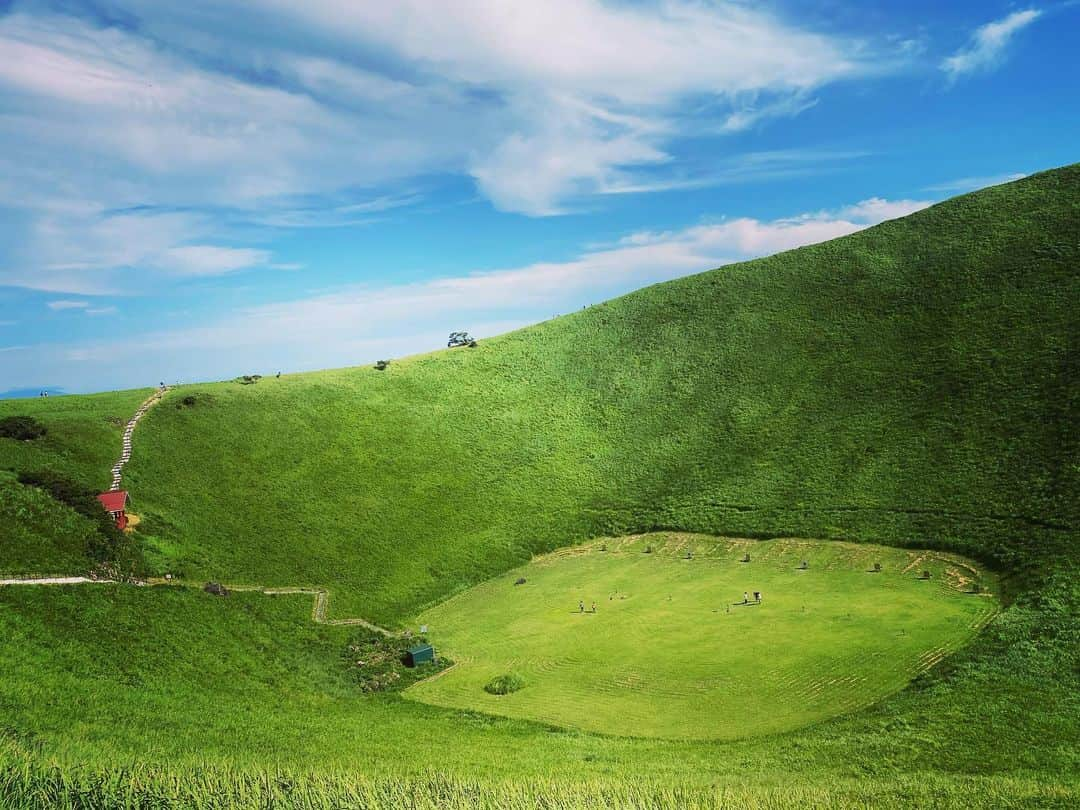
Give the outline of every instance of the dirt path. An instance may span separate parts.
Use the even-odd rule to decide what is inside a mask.
[[[326,614],[329,598],[328,590],[324,588],[298,587],[269,587],[250,585],[224,585],[230,590],[241,592],[257,592],[267,595],[279,595],[308,594],[314,597],[312,613],[312,622],[334,626],[361,626],[388,637],[393,637],[399,634],[359,617],[353,618],[327,619]]]
[[[27,578],[18,578],[0,579],[0,586],[19,585],[65,585],[95,583],[100,583],[104,584],[113,583],[113,580],[103,579],[93,579],[89,577],[81,576],[57,576],[53,577]]]
[[[332,626],[360,626],[389,637],[395,637],[401,634],[359,617],[351,618],[328,619],[326,615],[330,592],[324,588],[302,587],[271,587],[256,585],[237,585],[227,584],[223,586],[230,591],[241,592],[254,592],[269,596],[282,595],[309,595],[313,597],[312,619],[314,623]],[[95,579],[84,576],[51,576],[43,577],[0,578],[0,587],[13,586],[31,586],[101,584],[119,584],[139,587],[154,586],[166,586],[192,589],[201,588],[198,584],[171,579],[155,578],[144,580],[121,581],[109,579]]]

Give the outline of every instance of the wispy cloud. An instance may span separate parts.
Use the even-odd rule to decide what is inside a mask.
[[[223,0],[166,5],[153,0],[97,0],[90,11],[78,4],[26,4],[0,18],[0,204],[10,228],[0,227],[0,283],[78,293],[127,290],[130,278],[149,269],[177,279],[273,263],[257,246],[242,244],[226,221],[270,230],[355,226],[416,204],[420,177],[466,177],[499,209],[531,215],[558,214],[595,195],[683,188],[689,174],[674,145],[689,133],[718,137],[807,109],[819,87],[892,70],[906,58],[902,48],[818,31],[736,0],[612,4],[598,0],[555,0],[540,4],[503,4],[487,0],[374,2]],[[138,26],[104,25],[101,20],[138,20]],[[206,213],[229,212],[213,229]],[[114,214],[151,206],[156,214]]]
[[[964,177],[924,187],[924,191],[935,193],[964,193],[995,185],[1010,182],[1024,178],[1028,174],[1017,172],[993,175]]]
[[[86,309],[89,305],[88,301],[79,300],[61,299],[47,302],[46,306],[50,309],[55,311],[59,311],[75,309]]]
[[[1000,65],[1005,55],[1007,47],[1017,32],[1027,27],[1042,15],[1042,10],[1034,9],[1013,12],[1001,20],[988,23],[980,27],[974,32],[968,45],[942,61],[941,68],[952,83],[969,74],[989,71]]]
[[[236,248],[207,245],[191,245],[169,248],[152,260],[153,265],[173,274],[184,276],[214,276],[226,274],[238,270],[266,264],[270,255],[267,251],[247,248]]]
[[[26,361],[47,369],[50,378],[76,382],[78,386],[99,385],[117,371],[116,357],[126,357],[122,373],[169,379],[195,374],[228,377],[244,370],[278,368],[296,370],[354,364],[383,355],[410,353],[436,347],[446,332],[464,327],[482,335],[536,321],[652,283],[849,234],[879,222],[929,205],[928,201],[892,201],[875,198],[831,212],[817,212],[770,221],[747,218],[725,220],[672,231],[633,233],[603,247],[592,247],[570,261],[546,262],[409,284],[349,286],[330,292],[290,301],[235,310],[220,322],[145,334],[135,340],[68,346],[39,347],[38,355]],[[201,367],[192,369],[191,357],[200,357]],[[126,378],[113,384],[132,384],[138,380]]]
[[[888,200],[874,197],[860,202],[854,205],[842,208],[837,212],[838,216],[858,223],[875,224],[888,220],[903,217],[928,207],[932,203],[924,200]]]

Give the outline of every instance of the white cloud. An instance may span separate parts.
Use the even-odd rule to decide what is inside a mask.
[[[839,216],[861,223],[874,224],[888,220],[903,217],[927,207],[932,203],[921,200],[896,200],[892,201],[875,197],[860,202],[854,205],[842,208],[837,212]]]
[[[501,0],[354,0],[193,0],[177,5],[148,0],[96,0],[93,15],[76,4],[24,4],[0,20],[0,283],[71,294],[120,293],[146,285],[275,264],[269,252],[252,245],[252,230],[356,226],[417,203],[424,192],[422,178],[468,177],[497,208],[532,215],[563,213],[598,195],[693,187],[725,181],[723,146],[710,151],[710,166],[689,165],[679,153],[678,139],[688,136],[716,138],[812,107],[816,90],[837,81],[880,75],[909,59],[903,44],[865,41],[816,31],[740,0],[663,0],[619,4],[594,0],[512,3]],[[108,18],[139,21],[132,27],[102,25]]]
[[[580,308],[652,283],[849,234],[927,203],[915,201],[893,202],[876,198],[831,213],[821,212],[772,221],[740,218],[673,231],[633,233],[606,247],[593,247],[571,261],[548,262],[402,285],[354,286],[297,300],[235,310],[221,322],[145,334],[137,339],[66,347],[41,347],[33,362],[48,370],[49,379],[64,380],[68,387],[135,384],[139,378],[113,379],[109,374],[140,374],[147,378],[227,377],[259,369],[295,370],[346,365],[438,347],[448,331],[465,328],[484,336]],[[118,355],[128,360],[116,365]]]
[[[268,264],[269,251],[208,244],[184,244],[189,240],[216,236],[220,227],[210,217],[192,213],[147,211],[109,212],[88,206],[71,212],[43,213],[24,231],[14,266],[25,265],[26,269],[0,272],[0,281],[38,290],[86,295],[129,294],[153,290],[163,279],[213,276]]]
[[[96,307],[88,308],[84,311],[88,316],[109,315],[114,314],[118,312],[118,308],[114,306],[106,306],[102,307]]]
[[[200,0],[169,6],[147,0],[100,0],[96,5],[109,16],[140,20],[137,32],[61,14],[11,13],[0,18],[0,97],[5,101],[0,133],[8,157],[0,172],[19,181],[0,185],[0,200],[63,184],[62,199],[84,199],[109,208],[141,204],[262,206],[282,195],[330,193],[438,172],[469,173],[500,207],[537,214],[562,210],[569,198],[609,187],[616,175],[670,160],[669,140],[690,130],[738,129],[769,115],[795,115],[813,89],[844,78],[876,74],[896,64],[865,43],[805,29],[734,0],[705,4],[691,0],[619,5],[591,0],[552,0],[538,5],[491,0],[363,2],[267,0]],[[537,190],[524,189],[522,179],[539,164],[545,175]],[[45,183],[30,180],[49,165],[60,168]]]
[[[47,307],[52,310],[57,311],[76,309],[86,309],[89,305],[88,301],[60,299],[47,302]]]
[[[1008,45],[1017,32],[1031,24],[1043,14],[1035,8],[1011,13],[1003,19],[983,25],[975,31],[968,45],[945,59],[941,64],[941,68],[952,82],[968,74],[992,70],[1001,63]]]
[[[1013,172],[998,175],[974,176],[959,178],[925,187],[923,190],[938,193],[963,193],[1018,180],[1028,176],[1026,173]]]
[[[154,259],[154,265],[174,274],[186,276],[216,276],[242,269],[265,264],[270,257],[267,251],[244,248],[232,248],[207,245],[193,245],[169,248]]]

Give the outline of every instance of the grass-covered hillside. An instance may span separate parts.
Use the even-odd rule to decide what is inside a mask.
[[[722,800],[725,785],[737,806],[938,804],[944,806],[1068,805],[1077,798],[1080,702],[1080,165],[961,197],[843,239],[670,282],[467,348],[394,361],[386,370],[360,368],[183,387],[169,393],[139,424],[123,485],[131,490],[146,570],[194,581],[329,587],[331,616],[358,616],[400,627],[443,599],[550,550],[586,540],[663,529],[757,538],[796,536],[940,549],[971,556],[1000,575],[1006,608],[970,646],[877,705],[799,731],[732,742],[680,742],[600,736],[417,703],[395,694],[361,695],[340,660],[348,629],[304,624],[310,601],[245,593],[224,599],[176,588],[0,588],[0,797],[32,807],[34,796],[181,796],[212,780],[224,802],[274,793],[283,802],[385,792],[391,802],[443,795],[463,806],[517,795],[484,781],[489,776],[593,806],[658,806]],[[0,438],[0,574],[85,569],[82,516],[15,478],[44,468],[101,488],[119,451],[120,425],[147,392],[0,402],[0,416],[32,414],[49,432],[28,442]],[[404,771],[449,780],[403,788],[376,782]],[[570,784],[544,782],[557,770]]]
[[[1070,168],[958,199],[847,238],[669,283],[465,349],[394,362],[386,371],[364,368],[185,388],[195,405],[170,404],[149,413],[127,479],[159,543],[154,563],[193,575],[282,584],[300,581],[333,586],[341,608],[389,621],[546,550],[591,537],[667,527],[725,534],[789,534],[945,545],[1008,564],[1029,546],[1064,549],[1066,532],[1080,524],[1078,343],[1080,168]]]

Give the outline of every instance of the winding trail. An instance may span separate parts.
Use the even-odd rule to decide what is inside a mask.
[[[303,587],[274,587],[242,584],[238,585],[223,585],[227,590],[237,592],[254,592],[269,596],[284,595],[309,595],[313,597],[312,619],[314,623],[332,626],[360,626],[391,638],[401,634],[359,617],[351,618],[328,619],[326,615],[330,592],[326,588]],[[145,580],[120,580],[82,576],[49,576],[41,577],[0,578],[0,587],[13,586],[31,586],[99,584],[126,585],[137,587],[160,586],[194,589],[203,588],[198,583],[156,577]]]

